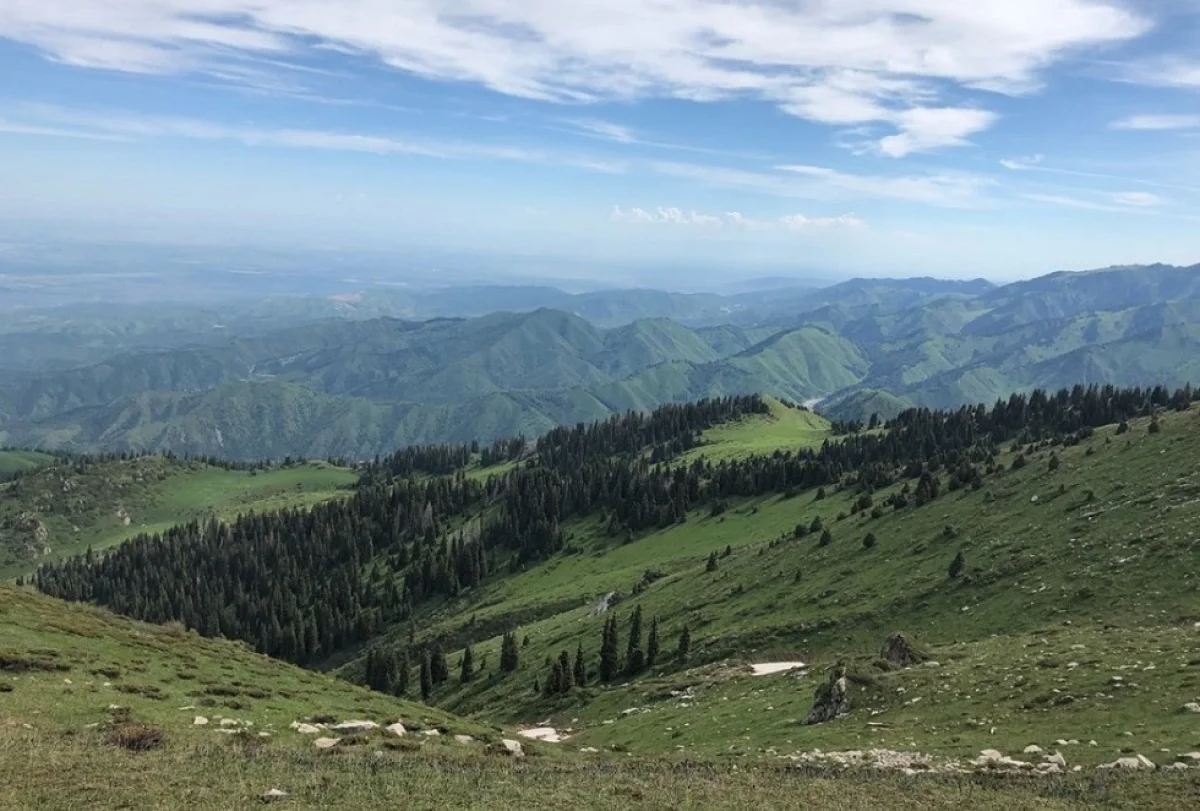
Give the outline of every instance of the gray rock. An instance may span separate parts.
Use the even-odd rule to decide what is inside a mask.
[[[501,742],[506,752],[516,758],[523,758],[525,755],[522,745],[519,741],[508,739],[503,739]]]
[[[306,723],[298,723],[294,725],[295,732],[306,735],[316,734],[321,731],[321,727]]]
[[[338,745],[342,739],[338,738],[333,738],[324,737],[318,738],[314,741],[314,746],[320,749],[330,749]]]
[[[261,795],[262,799],[267,802],[281,800],[289,796],[288,792],[278,789],[269,789]]]
[[[1043,751],[1042,747],[1035,744],[1032,744],[1024,748],[1023,753],[1026,754],[1041,754]]]
[[[1200,714],[1200,702],[1190,702],[1186,704],[1182,708],[1184,712]]]
[[[204,726],[209,724],[209,718],[202,716],[195,716],[193,723],[194,726]]]
[[[1144,756],[1139,754],[1135,757],[1122,757],[1110,763],[1100,765],[1098,768],[1138,771],[1143,771],[1154,770],[1156,767],[1154,763]]]
[[[334,731],[350,734],[363,733],[376,729],[379,725],[373,721],[363,720],[352,720],[333,725],[330,729]]]
[[[401,722],[396,722],[386,727],[386,731],[397,737],[402,737],[407,734],[407,730]]]

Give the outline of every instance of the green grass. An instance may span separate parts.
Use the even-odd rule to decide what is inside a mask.
[[[833,490],[819,502],[812,492],[741,502],[719,517],[693,513],[687,522],[625,543],[605,536],[600,519],[572,523],[568,551],[526,571],[494,578],[472,593],[427,610],[417,622],[418,636],[474,643],[476,661],[486,660],[489,672],[468,687],[450,686],[436,700],[453,711],[516,723],[551,722],[579,730],[578,745],[614,746],[644,753],[675,751],[707,756],[732,750],[746,755],[882,745],[964,757],[995,746],[1017,754],[1025,745],[1062,739],[1097,740],[1097,746],[1065,753],[1071,763],[1095,764],[1128,747],[1157,760],[1200,748],[1200,732],[1179,707],[1200,697],[1195,630],[1200,573],[1186,562],[1200,551],[1200,475],[1193,463],[1200,453],[1200,413],[1165,414],[1160,434],[1148,434],[1146,420],[1135,420],[1126,436],[1109,426],[1078,447],[1039,449],[1019,471],[1008,448],[998,457],[1004,471],[986,477],[982,490],[949,492],[925,507],[847,517],[854,494]],[[663,651],[671,651],[685,622],[692,631],[694,663],[802,660],[811,663],[813,676],[798,682],[786,676],[716,679],[701,707],[624,718],[619,713],[690,681],[709,682],[670,665],[625,687],[589,688],[563,700],[533,694],[532,681],[547,677],[546,658],[582,644],[594,674],[603,619],[593,608],[609,591],[617,594],[623,646],[633,604],[660,620]],[[798,727],[823,672],[843,658],[884,687],[859,688],[858,705],[896,719],[892,732],[867,736],[863,714],[822,727]],[[886,634],[899,630],[917,635],[942,659],[942,668],[880,674],[871,665]],[[529,642],[516,675],[498,676],[499,631],[514,624]],[[792,528],[819,515],[835,539],[822,549],[814,537],[792,538]],[[960,549],[968,562],[965,577],[949,580],[947,566]],[[1137,687],[1102,691],[1112,676],[1125,674]],[[731,548],[714,573],[703,571],[709,553]],[[635,594],[645,571],[662,576]],[[868,531],[878,538],[872,550],[861,543]],[[1057,471],[1047,469],[1052,451],[1062,462]],[[1061,660],[1057,667],[1037,665],[1042,659]],[[685,722],[697,731],[676,736]],[[1075,701],[1054,703],[1064,693]]]
[[[218,809],[245,807],[273,788],[289,792],[284,807],[332,809],[411,808],[582,808],[614,811],[633,807],[699,809],[809,808],[848,811],[886,806],[901,811],[969,807],[980,811],[1150,808],[1185,807],[1197,787],[1179,775],[1155,775],[1150,779],[1113,775],[1100,782],[1079,775],[1050,780],[958,775],[912,779],[893,774],[841,774],[831,769],[793,769],[786,763],[767,759],[730,764],[714,758],[648,758],[609,753],[580,754],[565,746],[522,742],[528,757],[520,761],[492,753],[502,730],[267,659],[237,643],[204,639],[180,629],[135,623],[87,606],[71,605],[18,588],[0,587],[0,749],[0,782],[4,808],[56,811],[79,808]],[[334,750],[318,751],[309,737],[291,730],[290,722],[319,716],[341,719],[402,720],[411,733],[398,740],[379,730],[346,739]],[[134,753],[111,744],[111,733],[125,723],[147,724],[163,736],[154,749]],[[235,718],[242,733],[221,734],[220,718]],[[207,726],[193,724],[199,714],[211,720]],[[452,735],[469,735],[473,740],[461,744]]]
[[[830,425],[826,419],[808,410],[786,406],[774,398],[766,399],[770,410],[768,415],[753,415],[738,421],[717,426],[704,432],[702,445],[681,457],[680,462],[689,462],[702,455],[714,463],[724,460],[736,459],[772,452],[777,449],[793,449],[818,446],[830,435]]]
[[[0,489],[0,579],[28,573],[40,563],[83,552],[89,546],[98,551],[141,533],[160,532],[179,523],[215,517],[227,521],[241,514],[307,506],[349,494],[356,477],[353,471],[318,461],[254,471],[229,470],[200,463],[151,456],[132,459],[89,462],[82,468],[72,461],[48,466]]]
[[[52,455],[35,451],[17,450],[0,450],[0,477],[33,469],[51,464],[57,458]]]

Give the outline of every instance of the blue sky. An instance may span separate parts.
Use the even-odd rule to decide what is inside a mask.
[[[733,277],[774,272],[1013,277],[1128,262],[1200,262],[1200,1],[1180,0],[254,0],[0,0],[0,235],[34,227],[51,236],[328,247],[414,248],[556,258],[566,275],[610,273],[643,283],[665,283],[644,268],[693,266]]]

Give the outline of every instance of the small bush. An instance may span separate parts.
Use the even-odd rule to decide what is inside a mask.
[[[144,752],[160,748],[165,745],[166,734],[161,728],[148,724],[133,722],[124,722],[114,726],[107,731],[105,739],[108,744],[135,752]]]
[[[0,693],[10,693],[14,691],[14,686],[10,683],[5,682],[0,684]]]

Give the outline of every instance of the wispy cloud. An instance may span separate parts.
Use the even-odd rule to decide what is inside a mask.
[[[1016,171],[1020,171],[1036,169],[1044,160],[1044,156],[1040,154],[1032,155],[1031,156],[999,160],[1000,164],[1005,168]]]
[[[0,36],[34,45],[53,60],[78,66],[145,73],[204,73],[244,82],[234,68],[246,57],[299,61],[318,49],[373,56],[387,66],[429,79],[475,83],[507,95],[566,104],[616,99],[671,98],[705,102],[748,97],[772,103],[788,114],[832,126],[878,125],[890,129],[873,144],[877,153],[894,157],[963,144],[996,121],[995,113],[948,100],[976,90],[1014,94],[1036,92],[1047,68],[1081,49],[1131,40],[1151,29],[1152,21],[1118,0],[1042,0],[1036,3],[965,3],[960,0],[863,0],[853,3],[779,3],[772,0],[656,0],[595,0],[504,2],[493,0],[407,0],[385,3],[375,0],[255,0],[125,0],[101,4],[91,0],[7,0],[0,22]],[[1167,77],[1176,84],[1191,81],[1187,66],[1177,66]]]
[[[1109,126],[1113,129],[1126,130],[1139,130],[1154,131],[1191,129],[1200,128],[1200,114],[1142,114],[1131,116],[1111,122]]]
[[[1117,204],[1128,206],[1147,207],[1154,207],[1163,205],[1166,201],[1161,196],[1145,192],[1131,191],[1127,192],[1118,192],[1110,194],[1110,199]]]
[[[96,112],[38,105],[26,107],[26,122],[0,122],[0,130],[49,136],[119,140],[165,138],[236,142],[247,146],[322,150],[389,155],[408,155],[446,159],[484,159],[549,164],[605,173],[622,173],[628,168],[625,162],[584,155],[499,144],[452,140],[433,140],[386,134],[345,132],[291,128],[267,128],[226,124],[195,119],[116,112]]]
[[[721,215],[708,214],[672,207],[643,208],[639,207],[624,208],[615,204],[609,217],[612,221],[621,223],[671,225],[718,229],[729,228],[753,231],[780,231],[784,232],[823,231],[838,228],[866,228],[866,222],[852,213],[831,217],[812,217],[801,214],[788,215],[774,219],[756,219],[735,211],[726,212]]]

